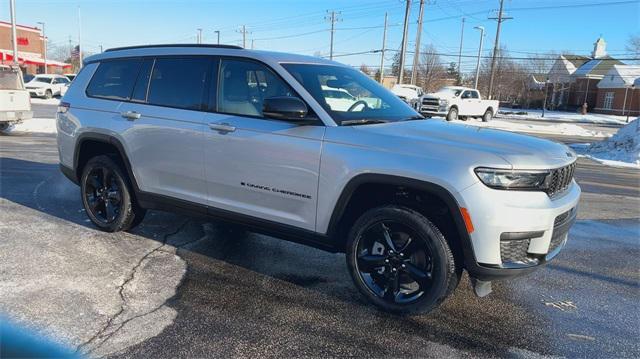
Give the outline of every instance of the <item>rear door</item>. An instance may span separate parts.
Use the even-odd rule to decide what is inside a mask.
[[[142,191],[149,192],[205,205],[207,189],[205,183],[203,162],[205,105],[203,101],[208,95],[209,78],[215,62],[211,57],[200,56],[198,57],[169,57],[147,58],[140,60],[140,70],[130,100],[122,103],[119,109],[121,116],[118,120],[128,129],[123,133],[134,173]]]
[[[217,93],[212,99],[217,103],[217,112],[206,115],[207,126],[204,151],[209,203],[214,209],[232,211],[264,220],[286,224],[310,230],[315,230],[316,207],[321,147],[325,126],[301,125],[265,118],[262,114],[262,103],[265,98],[280,96],[297,96],[285,81],[265,65],[248,59],[232,58],[223,58],[220,64]]]

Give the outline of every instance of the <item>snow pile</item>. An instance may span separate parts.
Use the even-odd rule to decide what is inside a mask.
[[[43,99],[41,98],[31,98],[31,102],[32,104],[45,105],[59,105],[60,101],[60,98]]]
[[[33,118],[31,119],[22,121],[21,123],[11,125],[10,127],[3,132],[7,134],[14,133],[53,133],[57,133],[56,124],[56,118]]]
[[[494,120],[487,122],[482,122],[473,120],[461,121],[454,121],[452,122],[457,123],[481,127],[486,127],[516,132],[520,132],[538,134],[548,134],[573,136],[592,137],[608,137],[605,133],[598,131],[590,130],[574,124],[559,123],[547,125],[541,125],[499,120]]]
[[[526,109],[522,110],[518,109],[503,109],[495,116],[500,118],[511,119],[539,120],[548,121],[585,123],[604,124],[622,124],[626,123],[626,116],[613,115],[593,113],[588,113],[585,115],[576,112],[562,111],[545,111],[545,116],[542,118],[542,110],[538,110]]]
[[[640,168],[640,119],[639,117],[622,128],[613,136],[605,140],[586,146],[572,146],[578,153],[585,156],[602,163],[615,166],[635,167]]]

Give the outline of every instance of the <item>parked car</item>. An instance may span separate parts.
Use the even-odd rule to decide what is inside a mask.
[[[413,107],[413,108],[418,109],[418,106],[420,98],[424,93],[422,88],[418,86],[405,84],[397,84],[390,90],[404,101]]]
[[[25,90],[21,71],[19,67],[0,65],[0,131],[4,131],[12,124],[32,117],[31,105],[30,101],[29,92]]]
[[[460,119],[464,120],[469,117],[480,117],[485,122],[490,121],[498,111],[499,107],[498,101],[492,100],[483,100],[479,92],[475,89],[457,86],[448,86],[442,88],[436,92],[424,95],[421,99],[419,112],[426,116],[444,116],[448,121]]]
[[[78,74],[72,73],[67,73],[62,75],[66,76],[70,81],[73,81],[77,75]]]
[[[62,96],[66,93],[68,86],[71,82],[66,76],[50,74],[41,74],[37,75],[25,85],[32,97],[39,97],[49,99],[55,96]]]
[[[491,292],[491,281],[529,273],[554,258],[565,245],[581,192],[573,177],[576,155],[565,145],[529,136],[438,121],[427,121],[403,101],[367,76],[348,66],[316,57],[250,50],[224,45],[160,45],[112,49],[90,57],[60,103],[57,118],[57,138],[61,171],[82,189],[78,192],[88,217],[97,228],[110,232],[127,230],[140,224],[149,208],[196,213],[243,225],[252,230],[335,252],[345,252],[348,271],[361,294],[382,310],[405,313],[427,312],[438,306],[457,286],[464,269],[470,274],[476,295],[483,296]],[[332,107],[329,89],[344,89],[357,100],[353,105]]]

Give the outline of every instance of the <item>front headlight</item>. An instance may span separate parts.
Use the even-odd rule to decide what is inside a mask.
[[[439,101],[439,105],[442,106],[447,106],[449,103],[449,101],[445,99],[440,99]]]
[[[524,190],[538,190],[542,191],[548,188],[551,178],[550,171],[507,170],[486,168],[478,168],[474,170],[476,174],[483,183],[491,188],[509,190],[509,189]]]

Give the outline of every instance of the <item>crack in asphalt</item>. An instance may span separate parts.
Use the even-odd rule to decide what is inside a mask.
[[[121,301],[120,309],[113,315],[109,317],[106,324],[88,340],[78,346],[75,353],[80,353],[84,348],[92,344],[98,339],[102,339],[98,345],[83,353],[89,354],[99,348],[119,331],[128,323],[133,320],[154,313],[166,305],[168,299],[158,306],[150,311],[129,318],[121,323],[113,330],[105,336],[102,335],[109,330],[113,323],[119,316],[123,314],[126,308],[127,301],[124,295],[124,290],[127,284],[131,282],[135,277],[136,273],[141,266],[143,262],[153,254],[159,251],[167,244],[169,237],[177,234],[184,229],[190,220],[186,219],[177,227],[175,231],[168,233],[163,236],[163,240],[161,244],[145,254],[136,264],[131,270],[129,276],[118,287],[118,291]],[[175,247],[176,249],[200,240],[204,237],[191,241],[187,242]]]

